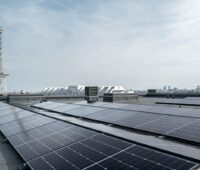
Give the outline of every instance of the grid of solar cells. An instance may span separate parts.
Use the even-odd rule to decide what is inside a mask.
[[[1,126],[1,132],[7,137],[14,135],[18,133],[32,129],[36,127],[40,126],[56,121],[55,119],[46,117],[47,116],[38,115],[34,115],[25,118],[13,121]]]
[[[10,142],[25,161],[29,161],[36,158],[46,154],[75,142],[82,140],[96,134],[96,132],[92,131],[70,124],[59,121],[57,121],[32,129],[33,130],[23,132],[13,136],[7,137]]]
[[[105,110],[105,108],[92,107],[88,106],[86,106],[79,108],[70,110],[65,113],[77,116],[84,116],[97,112]]]
[[[136,111],[139,111],[152,113],[165,114],[169,115],[184,116],[198,118],[200,118],[200,109],[190,108],[181,108],[165,106],[146,105],[137,104],[131,104],[121,107],[119,106],[118,108],[120,109]],[[102,105],[100,105],[100,107],[111,108],[113,107],[108,107],[108,104],[106,102],[102,102],[106,104]],[[96,105],[97,107],[99,102],[96,102]],[[92,104],[84,104],[90,106]],[[113,103],[116,105],[118,105],[118,103]],[[92,105],[92,106],[96,106],[94,105]]]
[[[107,102],[99,102],[89,103],[85,100],[83,101],[81,101],[73,103],[73,104],[80,105],[94,106],[102,106],[107,104]]]
[[[72,144],[68,146],[62,148],[38,158],[32,160],[27,163],[31,168],[35,170],[46,169],[52,169],[56,170],[61,169],[78,169],[89,170],[96,169],[94,170],[103,169],[111,170],[115,169],[122,170],[132,169],[143,170],[149,169],[156,170],[160,169],[167,170],[187,170],[198,165],[194,162],[193,162],[182,159],[150,149],[136,145],[132,143],[121,140],[116,138],[101,134],[98,134],[93,136]]]
[[[42,107],[42,108],[46,109],[50,109],[64,105],[66,104],[64,103],[51,102],[50,106],[49,104]]]
[[[199,106],[200,104],[200,97],[187,97],[183,99],[177,99],[169,100],[158,102],[156,103],[163,104],[168,104],[183,105],[188,105]]]
[[[178,111],[182,113],[185,113],[193,111],[195,109],[189,108],[184,108],[170,107],[159,106],[155,106],[148,110],[149,112],[162,113],[166,113],[170,112],[177,113]]]
[[[162,114],[178,116],[185,116],[189,117],[200,118],[200,109],[190,108],[180,108],[164,106],[158,106],[142,105],[128,105],[130,106],[126,106],[119,109],[121,109],[137,111],[147,112],[152,113]]]
[[[7,109],[13,106],[6,105],[2,105],[4,106],[0,106],[0,111],[3,110]]]
[[[178,130],[173,131],[167,135],[182,139],[187,140],[193,142],[195,142],[200,143],[200,120],[196,120],[182,127],[177,129]]]
[[[10,106],[10,107],[0,110],[0,117],[3,116],[11,114],[15,112],[17,112],[23,110],[16,107]]]
[[[83,101],[79,101],[72,104],[84,105],[88,105],[88,104],[86,100],[81,100]]]
[[[87,118],[100,121],[113,124],[144,131],[149,132],[151,132],[167,136],[179,138],[195,142],[200,143],[200,135],[199,130],[195,125],[195,129],[193,126],[188,126],[192,123],[195,122],[199,122],[198,119],[185,117],[171,116],[162,115],[158,114],[147,113],[137,112],[132,112],[128,113],[126,112],[128,111],[107,109],[107,110],[88,115],[86,116]],[[185,127],[187,130],[181,131],[183,130],[179,130]]]
[[[104,110],[91,114],[85,117],[87,117],[87,118],[96,120],[105,122],[109,123],[117,121],[128,117],[137,113],[139,112],[128,111],[113,109],[107,109],[105,110]]]
[[[142,130],[147,132],[151,132],[163,135],[182,139],[195,142],[196,143],[200,143],[200,135],[198,131],[194,131],[192,126],[188,126],[187,125],[195,121],[199,119],[181,116],[173,116],[165,114],[160,114],[145,112],[140,112],[128,110],[116,109],[112,109],[101,107],[90,107],[81,105],[83,106],[66,112],[66,113],[75,116],[82,117],[94,120],[117,125],[123,126],[129,128],[133,128],[138,130]],[[162,107],[151,106],[139,105],[132,105],[140,110],[148,108],[150,110],[157,112],[161,112]],[[191,109],[185,109],[173,108],[169,110],[174,114],[189,114],[191,111]],[[182,132],[181,127],[187,126],[187,129],[185,132]],[[98,110],[99,108],[105,108],[99,112]],[[129,105],[125,107],[133,108]],[[92,111],[96,111],[95,113],[91,113]],[[197,110],[196,108],[192,111]],[[70,104],[70,108],[71,106],[73,104]],[[68,104],[65,105],[68,106]]]
[[[193,117],[200,118],[200,109],[194,109],[190,112],[186,114],[192,115],[190,116]]]
[[[200,109],[188,108],[183,108],[169,107],[155,106],[155,107],[147,111],[149,112],[161,114],[173,115],[178,116],[192,117],[196,118],[200,118]]]
[[[135,104],[131,104],[121,107],[117,108],[120,109],[134,111],[138,111],[152,113],[162,114],[178,116],[184,116],[189,117],[200,118],[200,109],[188,108],[180,108],[164,106],[147,105]],[[100,105],[100,107],[108,108],[106,102],[103,103],[105,103],[104,105]],[[86,104],[85,105],[89,106],[92,104]],[[99,102],[95,102],[97,103],[96,105],[97,107]],[[119,103],[113,103],[116,105]],[[92,106],[94,106],[93,104]]]
[[[193,122],[197,119],[192,118],[178,117],[166,116],[164,116],[156,120],[154,120],[143,125],[137,126],[137,128],[142,130],[149,131],[156,133],[168,135],[169,133],[174,131],[181,127],[191,123],[192,122]]]
[[[171,107],[167,107],[157,106],[153,106],[153,107],[148,109],[148,112],[159,113],[165,114],[169,112],[171,113],[171,112],[175,113],[174,112],[176,113],[178,108],[179,109],[180,108]]]
[[[137,104],[139,105],[135,104],[132,104],[125,106],[120,109],[123,109],[128,110],[143,111],[148,111],[154,107],[155,106],[147,105],[143,105]]]
[[[11,113],[13,114],[9,114],[1,117],[0,120],[0,125],[6,124],[6,123],[14,121],[20,119],[31,116],[35,115],[34,114],[34,113],[29,111],[21,110],[22,111]]]
[[[37,103],[32,106],[37,107],[41,107],[41,108],[45,107],[54,103],[55,102],[49,101],[47,102]]]
[[[63,108],[68,105],[69,105],[72,107],[73,107],[72,105],[74,105],[74,107],[82,106],[87,106],[98,107],[120,109],[132,111],[146,112],[151,113],[164,114],[168,115],[181,116],[192,117],[196,118],[200,118],[200,109],[190,108],[180,108],[164,106],[147,105],[133,104],[129,104],[113,103],[101,102],[97,102],[93,104],[87,104],[89,103],[81,104],[77,104],[83,102],[78,102],[74,104],[71,104],[66,104],[62,106]],[[45,103],[49,103],[45,108],[50,110],[54,110],[54,107],[51,106],[51,108],[49,105],[53,105],[51,104],[56,102],[43,102]],[[41,106],[39,107],[45,109],[43,108],[45,107]],[[58,109],[59,111],[59,107],[57,107]],[[35,106],[34,104],[33,106]],[[73,108],[72,109],[69,110],[72,110]],[[103,103],[105,104],[102,104]],[[61,111],[62,113],[62,110]]]
[[[152,162],[151,163],[143,162],[143,164],[139,161],[137,165],[128,164],[124,161],[118,160],[113,156],[119,155],[125,152],[129,148],[126,141],[122,146],[118,139],[110,139],[111,137],[104,135],[96,134],[95,132],[75,126],[63,122],[57,121],[53,121],[51,124],[48,120],[44,121],[44,116],[39,116],[43,121],[44,125],[40,123],[36,125],[31,125],[31,131],[28,126],[25,131],[24,128],[22,133],[18,133],[14,135],[8,137],[9,140],[18,151],[23,158],[27,161],[30,159],[29,165],[33,168],[33,166],[38,169],[44,168],[47,169],[60,169],[61,167],[69,169],[84,169],[103,168],[112,169],[116,167],[120,167],[122,169],[134,169],[134,166],[144,169],[143,166],[141,168],[139,164],[143,165],[146,163],[144,167],[158,168],[175,169],[180,169],[180,163],[182,164],[181,169],[185,168],[185,169],[196,165],[195,163],[186,161],[178,158],[175,158],[179,161],[173,165],[177,167],[170,168],[164,165],[160,165],[160,163]],[[99,161],[89,163],[90,160],[85,157],[85,159],[78,157],[78,155],[80,156],[79,152],[75,150],[76,146],[74,148],[70,148],[75,145],[80,144],[85,147],[90,148],[90,152],[95,151],[107,157]],[[67,142],[65,137],[60,134],[62,131],[64,136],[64,133],[68,139],[75,139],[74,143]],[[120,147],[124,147],[125,143],[127,148],[124,150]],[[78,154],[75,158],[74,155],[75,151]],[[147,161],[147,159],[143,157],[142,161]],[[73,132],[74,134],[67,133],[67,131]],[[85,139],[80,137],[80,135],[84,136]],[[22,120],[28,120],[27,118],[23,118]],[[119,149],[118,152],[116,151],[118,146]],[[64,157],[67,153],[67,159]],[[112,149],[108,148],[109,144]],[[37,123],[37,119],[33,121]],[[89,154],[85,152],[86,156]],[[173,158],[174,162],[177,161]],[[28,121],[30,125],[32,123]],[[138,161],[140,159],[135,159]],[[84,161],[87,159],[87,162]],[[67,150],[63,149],[67,148]],[[42,157],[38,157],[42,155]],[[99,158],[99,154],[97,158]],[[79,134],[78,136],[75,135]],[[134,144],[131,145],[135,146]],[[125,155],[121,156],[124,157]],[[3,127],[6,128],[6,126]]]
[[[61,112],[65,113],[70,110],[80,108],[84,106],[69,104],[64,104],[66,105],[56,107],[52,109],[54,111]]]
[[[100,107],[111,108],[121,108],[127,106],[131,105],[130,104],[118,103],[112,103],[106,102],[105,104]]]
[[[142,113],[137,113],[139,114],[132,115],[126,118],[120,120],[116,122],[113,122],[116,124],[127,127],[132,128],[137,128],[135,127],[140,126],[144,124],[145,124],[154,120],[156,120],[162,117],[163,115],[154,114]]]
[[[95,106],[101,106],[107,108],[118,108],[122,106],[122,107],[130,104],[125,104],[115,103],[105,102],[101,102],[87,103],[87,101],[82,101],[73,103],[74,104],[80,105]]]

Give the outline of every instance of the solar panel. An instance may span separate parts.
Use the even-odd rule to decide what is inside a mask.
[[[193,117],[200,118],[200,109],[193,109],[192,111],[188,113],[191,117]]]
[[[190,123],[189,123],[182,127],[175,130],[168,134],[170,136],[171,136],[182,139],[194,142],[200,143],[200,120],[195,120],[197,121],[194,121]]]
[[[0,117],[14,113],[22,110],[23,109],[18,109],[20,108],[9,106],[11,107],[5,108],[7,109],[0,110]]]
[[[92,114],[86,116],[87,118],[96,120],[110,123],[113,122],[117,121],[130,116],[135,114],[138,112],[128,111],[113,109],[105,109],[107,110],[103,110]]]
[[[110,169],[125,170],[123,169],[128,170],[132,170],[136,169],[134,168],[129,165],[124,163],[112,158],[107,158],[109,159],[104,160],[97,165],[103,169]],[[95,167],[91,167],[89,169],[93,168]]]
[[[80,143],[76,143],[72,145],[71,144],[69,148],[81,155],[82,155],[87,158],[93,162],[97,162],[101,161],[101,160],[106,158],[106,155],[100,152],[96,151],[96,150],[85,145]]]
[[[115,122],[114,123],[119,125],[131,128],[136,128],[134,127],[140,126],[154,120],[161,118],[163,115],[154,114],[148,113],[150,114],[146,113],[142,113],[138,112],[138,114],[135,114],[123,119],[119,120]]]
[[[105,135],[100,134],[95,136],[94,136],[91,138],[99,142],[104,143],[115,148],[122,150],[127,148],[131,146],[132,144],[128,142],[121,140]]]
[[[172,169],[181,169],[179,170],[185,169],[189,169],[194,166],[194,163],[192,162],[185,162],[184,160],[176,158],[177,157],[170,157],[166,154],[155,151],[139,146],[135,146],[127,150],[127,152],[131,153],[149,160],[153,162],[155,162],[162,165],[166,167],[168,167]]]
[[[167,104],[182,105],[186,105],[199,106],[200,104],[200,98],[198,97],[186,97],[188,98],[180,99],[176,99],[161,101],[156,102],[156,103],[161,104]]]
[[[0,111],[8,109],[12,107],[13,106],[5,105],[4,106],[0,106]]]
[[[56,122],[49,123],[42,126],[37,127],[33,129],[8,137],[9,141],[15,146],[18,147],[16,146],[22,145],[28,142],[30,142],[37,139],[41,138],[48,135],[54,134],[55,132],[70,128],[70,127],[74,126],[73,125],[65,123],[63,123],[59,121],[54,121]]]
[[[83,105],[87,105],[88,104],[86,100],[82,100],[82,101],[75,102],[74,104]]]
[[[102,107],[109,108],[121,108],[127,106],[129,106],[129,104],[119,103],[115,103],[103,102],[106,104],[102,105]]]
[[[66,105],[59,106],[52,109],[48,109],[51,110],[59,112],[64,112],[64,113],[70,110],[83,107],[84,106],[69,104],[64,104]]]
[[[183,159],[177,157],[140,146],[133,143],[129,142],[103,134],[64,122],[40,115],[30,115],[35,113],[20,111],[21,112],[14,113],[7,116],[3,116],[0,121],[5,122],[9,120],[15,120],[1,126],[1,129],[3,133],[16,150],[32,169],[37,170],[45,169],[46,170],[51,169],[55,170],[62,169],[96,169],[94,170],[103,169],[147,169],[175,169],[179,170],[190,169],[197,166],[197,163]],[[120,112],[114,113],[115,117],[119,117],[114,120],[122,119],[126,121],[125,117],[121,117],[116,115],[122,115],[130,118],[134,117],[136,122],[145,123],[156,117],[152,116],[143,116],[138,112],[120,110]],[[190,124],[195,129],[199,129],[199,122],[194,123],[186,122],[183,118],[182,122]],[[104,109],[109,111],[106,113],[110,116],[103,118],[112,120],[112,116],[114,109]],[[88,112],[88,106],[82,113]],[[91,113],[99,109],[93,108]],[[145,117],[142,122],[140,116]],[[19,121],[15,119],[18,114]],[[22,117],[26,115],[30,117]]]
[[[70,114],[76,116],[84,116],[97,112],[104,110],[106,109],[104,108],[92,107],[88,106],[84,106],[84,107],[79,108],[67,111],[65,112],[68,114]]]
[[[13,114],[9,114],[1,117],[0,121],[0,125],[6,124],[6,123],[20,119],[31,116],[35,115],[34,114],[33,112],[29,112],[29,111],[22,110],[22,111],[11,113]]]
[[[82,169],[89,170],[96,169],[94,170],[103,169],[109,169],[107,170],[120,169],[122,170],[127,169],[154,169],[156,170],[161,169],[165,170],[174,169],[181,170],[190,169],[197,166],[198,164],[194,162],[183,159],[167,154],[144,147],[139,146],[133,143],[127,142],[116,138],[101,134],[98,134],[93,136],[59,149],[35,159],[28,161],[28,165],[32,168],[30,169],[38,170],[42,168],[58,170],[59,169]],[[113,146],[112,141],[114,144]]]
[[[165,113],[170,111],[171,107],[167,107],[157,106],[153,106],[153,107],[148,109],[147,111],[149,112],[158,113]],[[176,107],[175,109],[177,109]],[[173,108],[172,107],[172,109],[173,109]]]
[[[77,170],[77,168],[68,162],[62,157],[61,156],[54,153],[50,153],[50,154],[44,156],[44,158],[49,164],[53,165],[53,168],[57,170],[57,169],[61,170],[61,169],[65,170],[63,169],[76,170]]]
[[[155,113],[161,113],[171,115],[182,116],[193,117],[200,118],[200,110],[196,109],[186,108],[182,108],[170,107],[172,108],[168,107],[162,107],[162,111],[155,111]],[[199,113],[196,112],[199,111]],[[154,111],[153,109],[152,111]]]
[[[81,102],[76,102],[73,104],[80,105],[95,106],[103,107],[108,108],[119,108],[130,105],[128,104],[122,103],[118,103],[104,102],[100,102],[88,103],[85,101],[79,101]]]
[[[40,103],[38,103],[31,106],[42,108],[45,107],[54,103],[55,102],[49,101]]]
[[[64,105],[65,105],[65,103],[61,103],[57,102],[47,101],[48,102],[44,102],[32,105],[34,107],[45,109],[51,110],[50,109]]]
[[[131,105],[127,105],[123,107],[120,108],[123,109],[128,110],[139,111],[147,111],[153,108],[155,106],[147,105],[143,105],[133,104],[129,104]]]
[[[183,108],[171,107],[163,106],[147,105],[129,104],[112,103],[104,102],[96,102],[93,104],[86,104],[88,103],[82,104],[61,104],[61,106],[54,107],[56,102],[49,102],[50,104],[46,106],[41,106],[41,108],[50,110],[55,111],[62,112],[66,112],[67,114],[67,111],[81,107],[84,108],[84,106],[86,107],[91,106],[97,108],[111,108],[127,110],[132,111],[138,111],[151,113],[162,114],[170,115],[183,116],[189,117],[200,118],[200,109],[188,108]],[[48,103],[47,101],[46,103]]]
[[[93,135],[97,133],[93,131],[92,131],[72,125],[72,124],[65,123],[60,121],[56,121],[39,127],[37,127],[31,130],[22,132],[12,136],[8,137],[9,141],[23,158],[25,161],[29,161],[33,159],[56,150],[65,146],[83,139]],[[23,149],[26,148],[25,150]]]
[[[106,102],[96,102],[92,103],[88,103],[88,105],[89,105],[92,106],[90,105],[95,106],[102,106],[106,105]]]
[[[103,106],[107,104],[106,102],[97,102],[91,103],[87,103],[87,101],[79,101],[81,102],[76,102],[72,104],[81,105],[94,106]]]
[[[39,115],[35,115],[33,116],[27,117],[23,119],[19,119],[14,121],[1,126],[2,127],[0,127],[3,134],[7,137],[14,135],[18,133],[32,129],[45,124],[50,123],[55,121],[55,119],[49,118],[45,116]]]
[[[93,163],[92,161],[83,156],[79,156],[81,155],[70,148],[66,147],[68,148],[65,148],[61,150],[58,151],[59,155],[61,155],[64,159],[69,161],[73,166],[74,164],[77,168],[81,169],[84,169],[85,168]]]
[[[183,99],[185,100],[200,100],[200,97],[187,97],[185,98]]]
[[[174,137],[190,141],[196,142],[200,143],[200,135],[199,131],[200,127],[195,123],[193,126],[193,122],[197,122],[197,119],[193,118],[183,117],[173,116],[169,116],[157,114],[147,113],[137,112],[133,112],[127,113],[127,111],[119,110],[107,109],[107,110],[99,112],[86,116],[87,118],[95,120],[113,124],[144,131],[156,133],[167,136]]]
[[[39,107],[43,107],[49,105],[50,105],[55,102],[50,101],[47,101],[45,102],[37,103],[32,105],[32,106]]]
[[[56,170],[50,165],[49,165],[47,161],[42,158],[39,158],[35,159],[33,161],[29,162],[29,165],[32,169],[37,170]]]
[[[170,116],[164,116],[158,119],[157,119],[145,124],[146,125],[139,126],[136,128],[143,130],[150,131],[152,132],[166,135],[172,131],[176,130],[176,129],[188,124],[189,123],[190,123],[196,120],[193,118],[178,117]]]
[[[60,103],[52,102],[49,104],[41,107],[44,109],[53,109],[53,108],[65,105],[65,103]]]
[[[164,114],[171,115],[182,116],[193,117],[200,118],[200,109],[188,108],[179,108],[175,107],[161,106],[155,106],[151,105],[153,106],[147,105],[134,105],[133,104],[120,108],[121,109],[137,111],[147,112],[151,113]]]
[[[127,105],[122,107],[119,104],[119,107],[123,109],[113,109],[104,107],[90,106],[92,107],[81,105],[66,104],[56,108],[50,109],[52,110],[61,108],[61,110],[65,108],[70,110],[65,112],[70,115],[81,117],[103,122],[135,129],[139,130],[143,130],[143,131],[156,133],[162,135],[178,138],[191,141],[194,139],[193,143],[194,142],[199,142],[199,135],[197,131],[193,132],[197,136],[196,138],[193,134],[191,138],[191,135],[193,133],[189,132],[189,126],[186,132],[178,131],[178,129],[196,120],[196,118],[192,118],[195,114],[198,115],[198,109],[187,109],[163,107],[140,105]],[[142,110],[144,112],[132,111],[134,110]],[[193,115],[190,117],[187,116],[192,113]],[[148,113],[152,111],[158,113]],[[129,109],[131,110],[125,110],[123,108]],[[118,103],[113,104],[118,106]],[[183,136],[182,133],[186,133]],[[186,115],[185,118],[183,115]],[[111,102],[111,106],[113,105]],[[165,110],[163,109],[168,108]],[[148,111],[143,110],[148,110]],[[181,115],[181,116],[176,115]]]

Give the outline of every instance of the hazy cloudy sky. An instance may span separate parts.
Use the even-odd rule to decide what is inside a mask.
[[[19,90],[39,90],[49,86],[62,86],[78,84],[87,85],[121,85],[128,88],[140,89],[161,87],[165,85],[169,85],[184,88],[192,88],[200,84],[200,0],[0,0],[0,26],[4,28],[3,39],[3,55],[5,71],[11,75],[7,80],[8,91]]]

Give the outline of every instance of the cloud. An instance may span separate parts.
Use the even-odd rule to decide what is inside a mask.
[[[145,0],[140,1],[132,0],[127,0],[123,1],[117,0],[105,1],[100,0],[94,1],[90,0],[82,1],[61,0],[57,1],[55,0],[19,1],[10,1],[0,0],[1,4],[0,11],[0,22],[5,31],[4,32],[3,42],[4,46],[3,53],[5,69],[11,75],[8,79],[8,89],[11,91],[15,89],[35,90],[42,89],[47,86],[64,86],[72,84],[107,85],[122,85],[129,88],[139,88],[160,87],[168,84],[181,87],[186,87],[190,88],[198,85],[199,65],[198,67],[200,50],[199,49],[200,40],[198,32],[200,25],[199,18],[200,12],[200,6],[198,0],[171,1]]]

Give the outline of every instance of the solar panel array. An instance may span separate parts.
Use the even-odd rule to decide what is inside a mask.
[[[187,105],[196,106],[200,106],[200,97],[187,97],[183,99],[169,99],[165,101],[159,101],[155,103],[162,104],[167,104],[182,105]]]
[[[112,170],[116,169],[121,170],[135,169],[139,170],[146,169],[180,170],[187,170],[199,166],[198,163],[181,158],[139,145],[117,138],[71,124],[58,120],[20,109],[20,111],[8,114],[8,116],[12,117],[11,115],[22,112],[23,114],[27,113],[27,117],[18,117],[17,119],[13,119],[9,122],[5,118],[5,124],[2,120],[2,124],[0,127],[1,131],[11,144],[32,170],[39,170],[43,169],[48,170],[83,169],[91,170],[93,169]],[[6,109],[13,109],[13,106],[9,106],[0,111],[0,116]],[[0,103],[0,108],[4,107],[7,104]]]
[[[152,133],[162,135],[173,138],[180,139],[184,141],[188,141],[196,144],[200,144],[200,134],[199,130],[200,126],[200,110],[196,109],[180,108],[175,108],[146,105],[138,105],[111,103],[106,103],[100,102],[100,104],[92,105],[84,103],[72,104],[62,104],[59,108],[58,103],[54,102],[50,102],[48,106],[48,102],[35,104],[34,107],[38,107],[40,108],[58,112],[72,116],[75,116],[106,123],[133,129]],[[42,106],[45,105],[45,107]]]
[[[114,103],[104,102],[97,102],[89,104],[87,102],[83,101],[80,102],[77,102],[72,104],[83,105],[97,106],[107,108],[116,108],[120,109],[136,111],[140,111],[152,113],[160,113],[173,115],[177,115],[193,117],[199,117],[200,119],[200,111],[199,109],[181,108],[165,106],[151,105],[133,104]],[[195,112],[191,114],[192,110],[193,112],[195,109]]]

